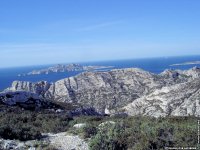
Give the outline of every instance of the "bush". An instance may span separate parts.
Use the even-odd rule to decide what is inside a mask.
[[[179,117],[163,118],[141,117],[135,116],[137,117],[117,118],[110,118],[111,121],[119,122],[114,125],[107,126],[98,131],[96,135],[91,139],[89,145],[91,150],[105,149],[109,150],[110,149],[114,150],[123,149],[148,150],[152,149],[157,150],[163,150],[167,147],[193,147],[197,145],[197,139],[194,138],[194,136],[197,137],[197,118],[191,117]],[[107,117],[106,121],[110,120]]]
[[[63,113],[57,113],[49,111],[30,111],[19,109],[14,108],[9,106],[5,111],[0,111],[0,138],[11,139],[27,140],[38,139],[41,137],[41,133],[52,132],[54,133],[66,131],[70,129],[73,133],[78,134],[90,141],[89,144],[91,150],[105,149],[120,150],[132,149],[139,150],[146,150],[155,149],[164,150],[166,146],[169,147],[193,147],[197,145],[197,122],[198,118],[192,117],[173,117],[159,118],[135,116],[133,117],[105,117],[85,116],[77,117],[73,119],[69,117]],[[74,129],[73,125],[78,123],[86,123],[86,126],[80,129]],[[107,122],[114,120],[115,124],[106,124],[102,127],[98,127],[98,125],[107,121]],[[3,110],[2,107],[0,104],[0,109]]]
[[[68,124],[70,120],[73,120],[65,114],[58,114],[53,112],[47,111],[42,111],[38,112],[25,110],[17,109],[16,108],[12,110],[10,107],[9,110],[10,111],[0,112],[0,137],[2,138],[9,139],[28,140],[38,139],[41,137],[41,133],[45,133],[50,132],[54,133],[67,131],[66,130],[69,128]]]
[[[100,150],[104,149],[119,150],[119,149],[122,150],[127,149],[127,146],[125,142],[126,138],[124,133],[125,133],[124,127],[119,124],[114,125],[112,124],[108,125],[104,126],[106,127],[100,129],[97,133],[91,140],[89,145],[91,150]]]
[[[35,130],[34,128],[28,127],[23,127],[16,129],[14,129],[9,126],[5,126],[0,128],[0,133],[1,137],[5,139],[9,139],[13,140],[14,139],[18,139],[22,141],[31,140],[37,139],[41,138],[41,134],[40,132]]]
[[[89,125],[87,125],[81,129],[82,137],[85,138],[89,138],[97,134],[97,128],[95,126]]]

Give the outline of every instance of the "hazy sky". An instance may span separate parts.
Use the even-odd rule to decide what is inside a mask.
[[[200,54],[200,0],[0,0],[0,67],[23,66],[29,65],[46,64],[70,62],[78,62],[106,60],[147,57],[173,56],[182,55],[193,55]]]

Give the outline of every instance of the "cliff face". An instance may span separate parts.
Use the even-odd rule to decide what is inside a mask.
[[[157,89],[152,92],[137,99],[130,104],[123,108],[123,111],[129,114],[130,115],[145,115],[158,117],[161,116],[185,116],[192,115],[199,116],[200,114],[200,79],[195,79],[195,80],[170,86],[161,88],[162,89]]]
[[[183,103],[186,104],[191,105],[192,109],[194,109],[194,103],[189,103],[192,96],[195,97],[192,99],[198,98],[198,79],[200,74],[200,70],[198,68],[194,68],[187,71],[181,71],[179,70],[175,71],[167,70],[162,73],[158,75],[150,73],[140,69],[134,68],[129,68],[125,69],[112,70],[108,72],[88,72],[82,73],[76,76],[60,80],[56,82],[51,84],[43,81],[42,82],[34,83],[18,81],[13,82],[12,86],[5,91],[27,91],[35,93],[44,98],[58,101],[74,103],[78,103],[87,106],[94,107],[99,113],[110,112],[118,112],[122,107],[124,111],[131,115],[137,114],[141,113],[141,110],[144,111],[143,115],[151,115],[155,116],[162,115],[179,115],[182,110],[182,101],[186,102],[187,99],[188,103]],[[141,104],[142,109],[136,110],[138,103],[142,103]],[[185,114],[190,114],[191,111],[186,111]],[[196,112],[192,114],[198,114],[197,109]],[[149,108],[150,103],[152,106]],[[159,107],[154,107],[159,105]],[[171,103],[175,103],[172,105]]]
[[[46,98],[53,99],[59,101],[63,101],[80,103],[84,105],[92,106],[97,109],[97,112],[104,113],[105,109],[112,109],[124,106],[126,104],[131,102],[135,99],[149,92],[150,89],[155,88],[161,86],[155,79],[154,75],[144,71],[137,69],[127,69],[123,70],[114,70],[110,72],[99,72],[93,73],[89,72],[81,74],[75,77],[68,78],[57,82],[51,86],[45,95]]]

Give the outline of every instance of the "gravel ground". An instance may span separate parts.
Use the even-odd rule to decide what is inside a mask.
[[[71,135],[67,135],[67,133],[66,132],[55,134],[47,134],[48,137],[45,139],[47,140],[51,143],[49,144],[56,148],[60,150],[89,150],[88,145],[85,141],[81,139],[77,136]]]

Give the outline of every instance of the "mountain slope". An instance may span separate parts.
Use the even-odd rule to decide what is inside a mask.
[[[50,83],[43,81],[36,83],[27,82],[21,81],[17,81],[13,82],[12,86],[4,91],[27,91],[38,94],[41,98],[64,102],[71,103],[76,103],[80,104],[84,106],[94,107],[96,111],[103,114],[106,113],[118,112],[121,108],[125,107],[125,110],[130,114],[134,114],[131,109],[135,110],[134,104],[141,101],[142,106],[146,107],[147,103],[149,97],[156,101],[160,101],[160,98],[178,102],[181,99],[190,99],[183,93],[187,92],[192,95],[199,94],[194,92],[198,89],[198,84],[195,84],[200,75],[200,68],[193,68],[189,70],[185,71],[175,70],[167,70],[162,73],[158,75],[136,68],[128,68],[126,69],[116,69],[106,72],[85,72],[73,77],[68,78],[60,80],[54,83]],[[162,111],[158,108],[162,106],[160,106],[153,109],[159,113],[157,114],[166,115],[167,114],[164,107]],[[164,105],[164,100],[160,103],[154,103],[157,105]],[[152,114],[147,112],[143,114],[151,115]],[[158,93],[157,96],[154,97],[155,93]],[[173,115],[178,113],[169,113]],[[167,95],[162,97],[163,94]],[[152,115],[157,115],[156,113]],[[174,107],[171,109],[175,109]]]
[[[137,99],[130,104],[125,107],[124,106],[124,111],[130,115],[140,115],[157,116],[155,117],[162,116],[170,116],[168,115],[175,116],[185,116],[192,115],[196,116],[200,115],[200,79],[196,79],[189,82],[179,84],[167,87],[164,87],[160,89],[157,89],[149,94]]]

